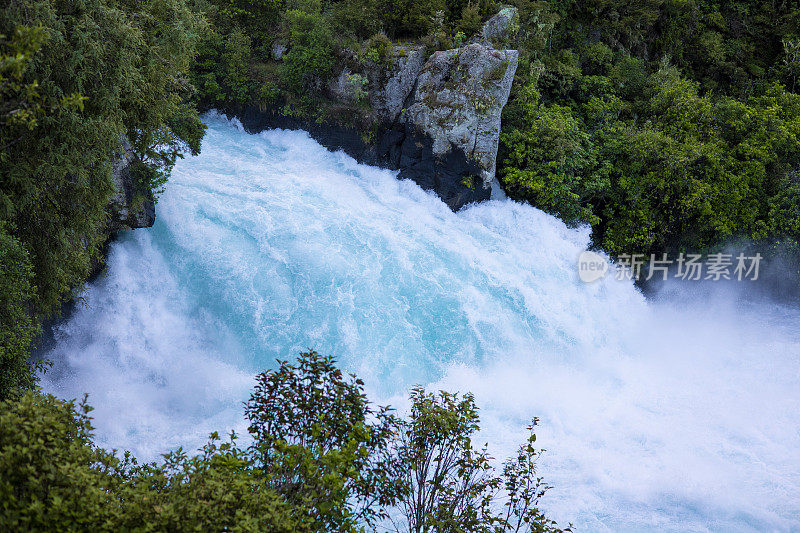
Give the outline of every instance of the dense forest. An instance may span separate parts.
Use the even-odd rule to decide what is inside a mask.
[[[44,364],[28,361],[42,323],[79,294],[108,237],[106,208],[112,193],[111,166],[122,149],[132,152],[141,189],[158,191],[178,158],[199,152],[204,130],[199,110],[252,105],[311,120],[354,120],[362,115],[326,99],[323,87],[338,63],[386,63],[393,44],[418,42],[430,53],[464,44],[501,5],[488,0],[3,0],[0,21],[0,397],[0,522],[11,529],[45,527],[54,520],[99,530],[120,530],[139,523],[146,529],[318,530],[350,527],[385,518],[382,510],[404,502],[419,531],[492,531],[506,528],[514,517],[527,517],[534,532],[556,527],[534,509],[542,486],[518,488],[532,467],[532,445],[498,477],[468,445],[478,422],[474,404],[415,390],[411,420],[401,421],[379,411],[385,426],[365,426],[370,408],[357,384],[342,381],[329,360],[309,359],[264,376],[248,407],[254,446],[214,440],[196,457],[175,451],[162,465],[139,465],[93,446],[88,416],[79,407],[36,392],[36,376]],[[520,63],[503,120],[497,176],[508,194],[575,224],[590,224],[594,244],[612,255],[680,251],[707,252],[735,242],[794,253],[800,249],[800,8],[785,0],[512,0],[519,18],[512,46],[520,49]],[[375,456],[418,466],[429,438],[448,432],[484,484],[464,501],[464,478],[456,475],[424,512],[408,501],[409,479],[376,475]],[[275,427],[259,416],[267,399],[297,406],[297,417],[307,417],[344,393],[349,423],[296,426],[300,418]],[[332,388],[313,398],[285,398],[293,390],[275,382],[316,373]],[[512,495],[509,514],[502,517],[485,507],[502,484]],[[445,523],[456,507],[476,525],[460,529]],[[370,80],[353,78],[356,94]],[[353,98],[358,109],[369,105],[364,98]],[[410,455],[399,459],[389,449]]]
[[[190,98],[192,91],[187,75],[202,20],[181,2],[101,2],[7,1],[0,13],[0,90],[3,99],[0,109],[0,340],[0,398],[14,397],[15,390],[31,388],[35,379],[27,362],[31,344],[41,320],[58,311],[60,305],[77,294],[87,277],[105,239],[106,207],[113,192],[110,177],[112,160],[122,148],[121,136],[126,136],[139,162],[137,173],[145,188],[160,186],[176,159],[186,152],[198,152],[204,127]]]
[[[766,248],[779,244],[796,251],[800,234],[800,184],[797,178],[800,124],[800,97],[795,93],[800,65],[799,9],[792,2],[758,1],[649,0],[645,1],[591,0],[521,3],[523,61],[518,71],[512,103],[505,109],[499,172],[509,194],[569,220],[583,221],[592,225],[594,242],[610,254],[691,251],[699,253],[744,239]]]

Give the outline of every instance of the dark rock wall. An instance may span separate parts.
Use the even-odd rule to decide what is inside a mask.
[[[397,170],[399,179],[412,179],[424,189],[435,191],[451,209],[457,210],[469,203],[483,201],[490,197],[491,189],[485,187],[481,179],[478,162],[456,147],[442,155],[434,154],[432,138],[409,123],[399,122],[379,124],[374,142],[366,143],[358,129],[331,123],[323,123],[283,116],[273,110],[263,111],[254,106],[245,108],[229,108],[222,111],[239,119],[247,132],[256,133],[268,129],[301,129],[306,131],[318,142],[330,150],[341,150],[360,162]]]

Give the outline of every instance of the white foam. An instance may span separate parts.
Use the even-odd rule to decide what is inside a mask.
[[[497,199],[453,213],[433,195],[385,170],[359,165],[345,155],[328,152],[303,132],[271,131],[255,136],[218,116],[208,116],[209,130],[201,156],[180,161],[158,207],[158,220],[153,230],[137,230],[112,246],[108,275],[87,288],[86,306],[60,327],[54,370],[45,377],[45,388],[68,398],[90,391],[102,443],[131,449],[148,458],[177,445],[196,447],[212,429],[243,428],[240,402],[246,398],[255,373],[308,347],[337,356],[345,368],[363,375],[374,398],[403,406],[408,387],[418,383],[475,393],[483,412],[484,436],[498,457],[510,453],[522,439],[527,419],[542,417],[539,442],[548,449],[542,472],[555,486],[545,504],[554,517],[591,531],[792,529],[800,527],[797,497],[800,492],[800,334],[797,310],[740,302],[725,292],[719,298],[648,303],[629,283],[608,279],[587,285],[577,280],[576,259],[589,243],[588,228],[572,229],[535,208]]]

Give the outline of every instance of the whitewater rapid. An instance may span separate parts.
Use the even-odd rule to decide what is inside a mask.
[[[89,394],[100,444],[133,451],[146,460],[177,446],[197,448],[212,430],[246,432],[241,412],[256,373],[309,348],[337,356],[343,368],[363,376],[373,399],[403,408],[411,385],[473,392],[481,408],[484,438],[497,458],[509,455],[524,437],[527,420],[541,417],[538,443],[547,449],[540,472],[554,487],[543,502],[550,515],[583,531],[745,531],[800,529],[800,312],[781,305],[743,301],[727,288],[695,294],[680,290],[667,299],[648,301],[629,283],[608,278],[588,285],[577,280],[576,259],[589,243],[588,228],[573,229],[541,211],[506,200],[495,200],[452,213],[439,199],[386,170],[360,165],[342,153],[330,153],[301,131],[272,131],[250,136],[235,122],[210,114],[201,156],[179,161],[159,203],[155,227],[128,233],[111,246],[107,272],[87,287],[82,305],[55,330],[56,344],[46,355],[55,365],[43,378],[44,389],[67,399]]]

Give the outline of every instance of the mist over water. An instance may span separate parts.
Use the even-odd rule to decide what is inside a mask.
[[[328,152],[302,132],[274,131],[249,136],[236,123],[211,114],[201,156],[179,162],[159,204],[155,227],[128,233],[111,248],[107,273],[86,288],[84,305],[56,329],[57,343],[47,355],[56,365],[44,377],[45,390],[69,399],[89,393],[100,443],[151,458],[177,445],[196,449],[213,429],[246,431],[240,409],[257,373],[308,348],[335,355],[344,369],[363,376],[373,399],[403,408],[412,384],[473,392],[482,410],[483,437],[496,457],[505,458],[521,443],[530,417],[541,417],[538,443],[547,449],[540,472],[555,487],[544,500],[545,509],[563,524],[571,521],[582,531],[800,530],[800,311],[788,306],[739,298],[733,286],[693,292],[681,287],[648,301],[629,283],[608,278],[588,285],[577,280],[576,261],[589,242],[588,229],[572,229],[536,209],[505,200],[488,202],[453,213],[433,195],[385,170],[359,165],[343,154]]]

